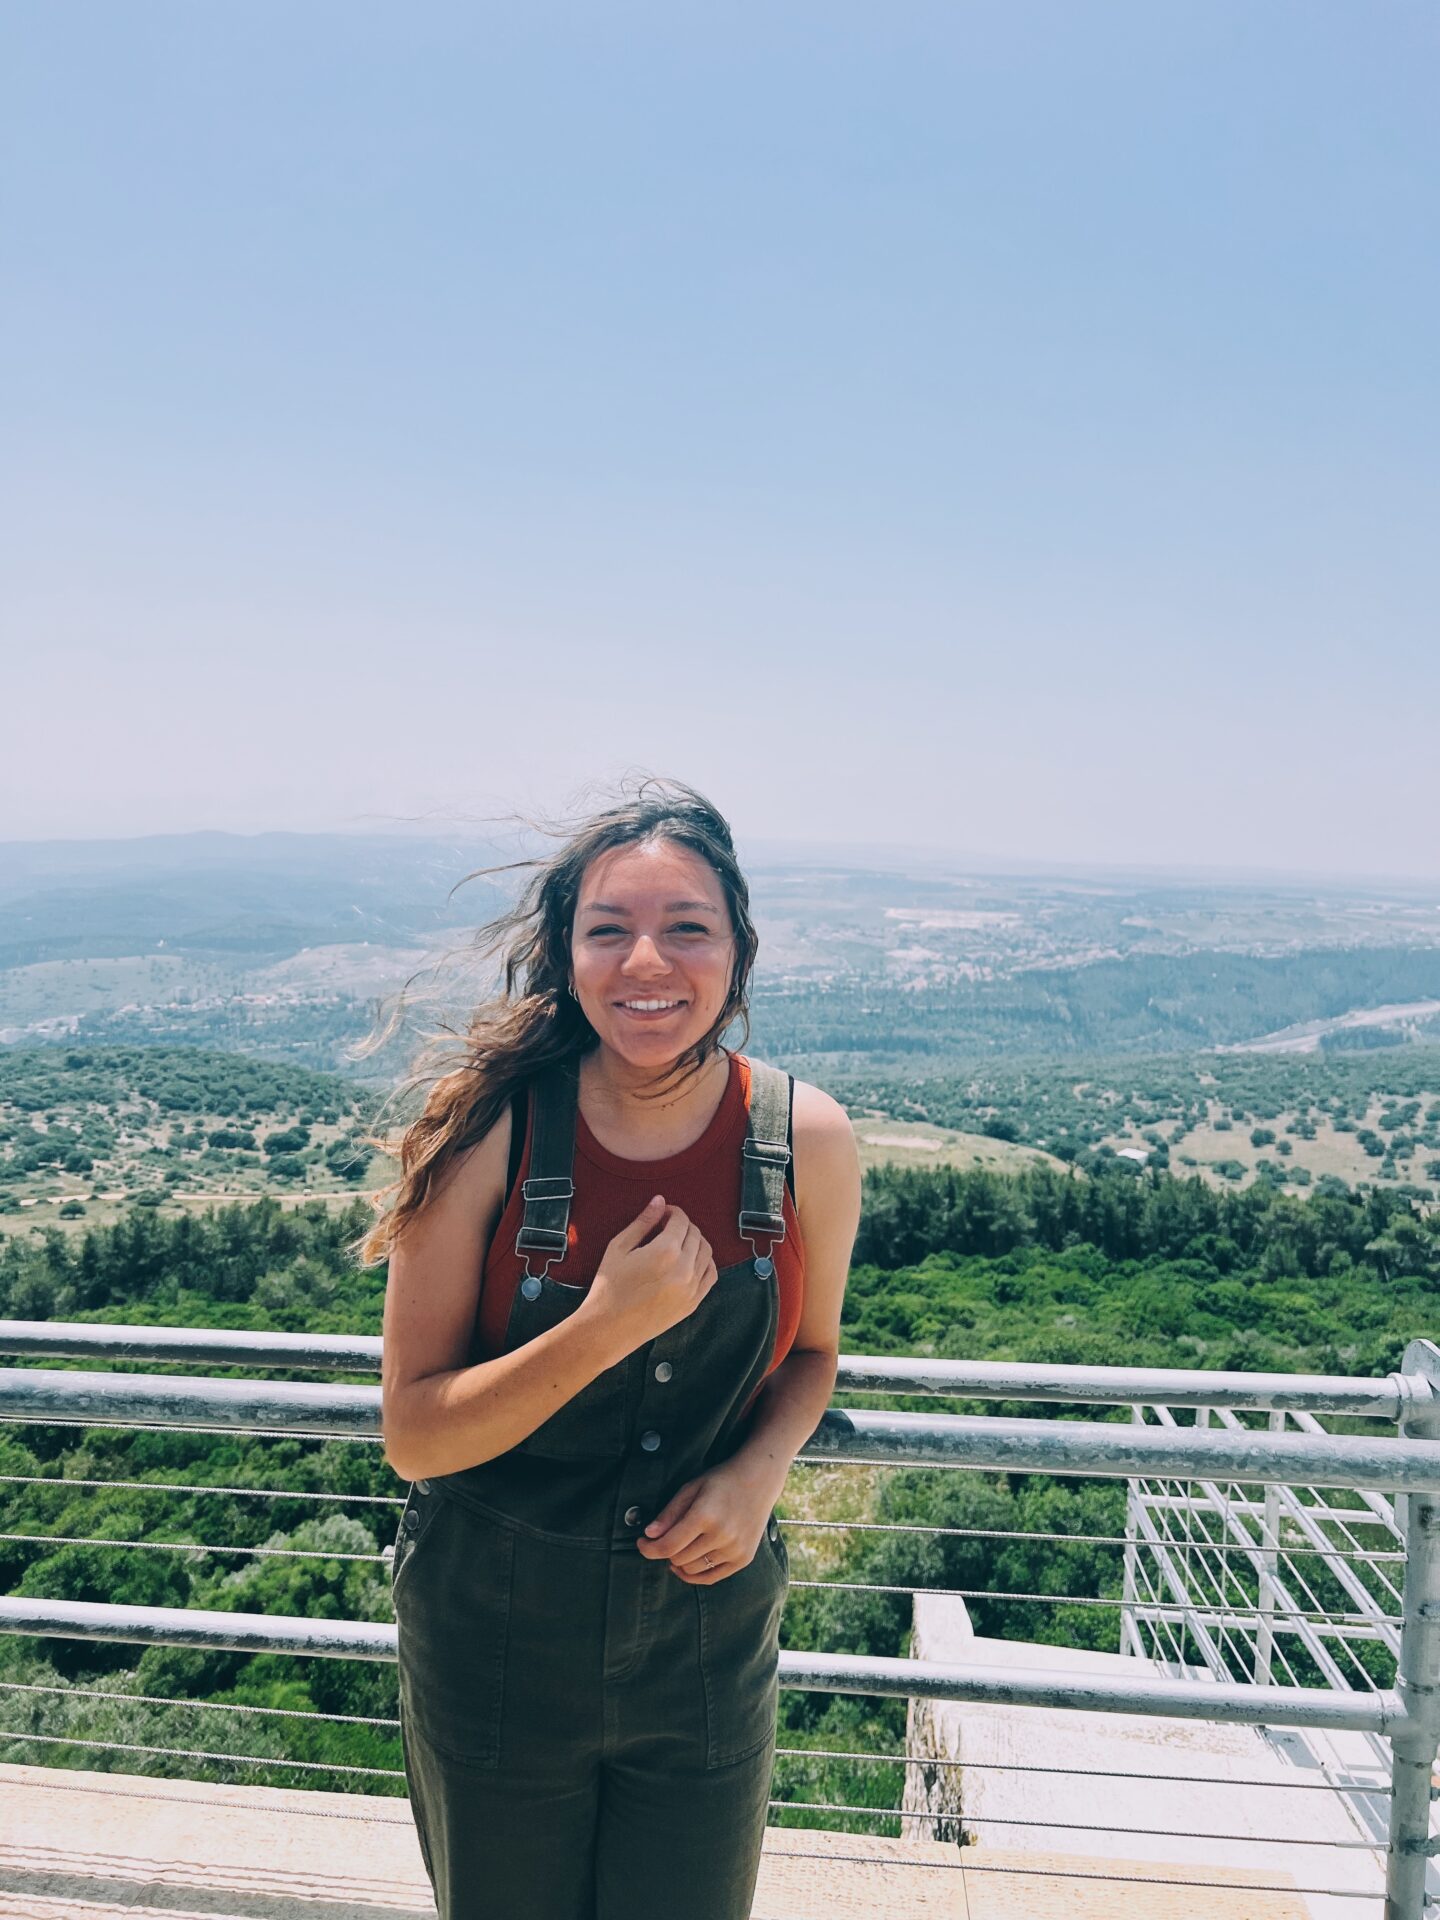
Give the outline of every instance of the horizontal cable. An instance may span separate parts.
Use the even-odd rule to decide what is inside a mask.
[[[236,1755],[220,1752],[174,1748],[47,1734],[6,1731],[0,1731],[0,1740],[15,1740],[180,1758],[191,1758],[234,1765],[251,1765],[400,1779],[406,1778],[402,1769],[375,1768],[337,1763],[296,1760],[270,1756]]]
[[[1038,1532],[964,1527],[925,1526],[920,1524],[821,1520],[791,1518],[782,1513],[779,1517],[786,1529],[835,1530],[924,1535],[935,1537],[961,1537],[981,1539],[1004,1539],[1112,1545],[1122,1547],[1133,1543],[1124,1536]]]
[[[938,1818],[950,1818],[959,1819],[958,1815],[938,1815],[928,1810],[921,1812],[890,1808],[870,1808],[838,1803],[793,1801],[772,1799],[767,1802],[769,1809],[788,1811],[819,1811],[827,1813],[864,1816],[879,1819],[934,1821]]]
[[[21,1414],[12,1410],[6,1412],[0,1425],[79,1427],[87,1430],[146,1431],[205,1435],[211,1437],[223,1433],[242,1432],[246,1438],[273,1438],[289,1440],[307,1440],[320,1444],[342,1438],[346,1443],[384,1444],[384,1434],[350,1430],[342,1434],[320,1432],[299,1428],[264,1429],[246,1426],[239,1429],[215,1425],[199,1426],[163,1421],[97,1419],[74,1419],[52,1414]]]
[[[33,1778],[25,1783],[27,1791],[36,1789],[52,1792],[99,1794],[163,1804],[184,1804],[201,1806],[214,1810],[215,1802],[206,1796],[148,1793],[138,1789],[109,1784],[114,1779],[144,1779],[144,1775],[103,1776],[104,1784],[78,1783],[59,1777],[57,1772],[53,1777]],[[397,1820],[381,1818],[368,1811],[355,1813],[314,1807],[310,1805],[286,1805],[256,1801],[246,1810],[282,1814],[287,1818],[307,1817],[364,1822],[368,1824],[413,1830],[413,1816]],[[390,1799],[408,1808],[408,1798],[402,1795],[379,1795]],[[337,1793],[334,1797],[342,1801],[346,1795]]]
[[[893,1754],[817,1749],[775,1748],[776,1757],[796,1757],[924,1766],[929,1768],[1032,1773],[1089,1780],[1095,1778],[1153,1780],[1176,1780],[1187,1786],[1212,1784],[1231,1787],[1332,1792],[1371,1796],[1388,1796],[1392,1790],[1388,1783],[1367,1784],[1301,1780],[1267,1780],[1186,1774],[1182,1776],[1158,1775],[1153,1771],[1131,1771],[1098,1767],[1078,1769],[1035,1763],[950,1759],[909,1751]]]
[[[330,1502],[352,1502],[403,1507],[405,1496],[384,1496],[275,1488],[246,1488],[201,1484],[146,1482],[97,1479],[76,1479],[37,1475],[0,1474],[0,1483],[31,1484],[67,1490],[80,1487],[148,1491],[173,1491],[193,1493],[215,1493],[233,1496]]]
[[[45,1535],[0,1532],[0,1541],[51,1544],[79,1544],[97,1547],[133,1548],[206,1554],[236,1554],[255,1557],[281,1557],[378,1562],[388,1558],[383,1552],[363,1553],[333,1550],[263,1547],[182,1542],[164,1542],[79,1536]]]
[[[1213,1604],[1192,1604],[1180,1601],[1126,1601],[1123,1597],[1079,1596],[1001,1590],[937,1588],[796,1578],[790,1581],[791,1587],[843,1591],[884,1593],[1015,1601],[1031,1601],[1051,1604],[1135,1609],[1159,1605],[1199,1617],[1233,1615],[1242,1610],[1236,1606],[1220,1607]],[[1401,1616],[1294,1608],[1278,1605],[1264,1614],[1263,1621],[1272,1623],[1292,1618],[1311,1622],[1372,1625],[1379,1621],[1398,1621]],[[1257,1624],[1262,1619],[1255,1601]],[[1178,1541],[1173,1544],[1181,1548],[1186,1543]]]
[[[922,1869],[978,1874],[1016,1875],[1050,1880],[1118,1883],[1158,1887],[1186,1887],[1210,1892],[1237,1891],[1253,1895],[1268,1893],[1335,1897],[1336,1887],[1297,1886],[1288,1879],[1272,1886],[1257,1885],[1254,1880],[1232,1881],[1213,1877],[1202,1880],[1168,1876],[1113,1873],[1055,1868],[1025,1867],[967,1862],[958,1851],[954,1861],[926,1857],[895,1862],[911,1870]],[[815,1860],[830,1863],[876,1865],[875,1855],[852,1856],[830,1851],[812,1852],[790,1848],[776,1851],[775,1858]],[[1345,1898],[1380,1900],[1383,1896],[1379,1889],[1372,1895],[1345,1889]]]
[[[939,1808],[923,1817],[965,1824],[1069,1830],[1146,1837],[1214,1840],[1246,1844],[1307,1847],[1318,1846],[1383,1854],[1389,1850],[1385,1842],[1298,1836],[1259,1836],[1203,1830],[1155,1829],[1130,1824],[1112,1825],[1093,1821],[1024,1818],[999,1811],[969,1816]],[[848,1812],[867,1811],[845,1807],[836,1810]]]
[[[957,1537],[1142,1547],[1147,1543],[1136,1536],[928,1526],[914,1524],[798,1519],[781,1514],[780,1518],[787,1529],[860,1531],[864,1532],[917,1534],[935,1537]],[[1404,1561],[1404,1552],[1385,1553],[1343,1548],[1323,1549],[1292,1543],[1269,1549],[1256,1539],[1247,1550],[1277,1551],[1281,1554],[1346,1559]],[[1213,1541],[1212,1549],[1219,1554],[1246,1553],[1245,1544]]]
[[[144,1491],[163,1491],[320,1502],[378,1504],[401,1509],[406,1497],[271,1488],[249,1488],[197,1483],[172,1483],[93,1479],[66,1479],[45,1475],[0,1474],[0,1483],[29,1484],[67,1490],[80,1487]],[[934,1537],[955,1537],[1143,1547],[1147,1543],[1127,1536],[960,1527],[923,1526],[918,1524],[803,1519],[781,1516],[786,1529],[852,1531],[913,1534]],[[1247,1546],[1213,1541],[1210,1550],[1226,1555],[1259,1549],[1311,1557],[1404,1563],[1405,1553],[1339,1548],[1318,1548],[1292,1543],[1267,1550],[1258,1539]]]
[[[398,1729],[400,1725],[398,1718],[324,1713],[311,1709],[292,1709],[222,1701],[180,1700],[170,1697],[118,1693],[111,1691],[35,1683],[0,1681],[0,1691],[41,1693],[71,1698],[76,1697],[122,1703],[146,1704],[189,1711],[210,1711],[293,1718],[334,1724],[358,1724]]]

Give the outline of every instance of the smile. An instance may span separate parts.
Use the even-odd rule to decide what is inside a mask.
[[[622,1010],[632,1013],[644,1015],[656,1015],[676,1010],[686,1003],[682,1000],[639,999],[616,1003]]]

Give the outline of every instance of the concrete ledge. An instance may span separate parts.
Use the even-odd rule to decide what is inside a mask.
[[[15,1765],[0,1767],[0,1803],[6,1818],[0,1846],[0,1920],[386,1920],[435,1914],[406,1800],[394,1797],[261,1788]],[[1276,1875],[1235,1870],[1208,1874],[1196,1866],[1039,1853],[786,1828],[769,1831],[753,1910],[754,1920],[1064,1920],[1302,1920],[1307,1910]]]

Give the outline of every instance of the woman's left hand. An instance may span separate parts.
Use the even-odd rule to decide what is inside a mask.
[[[640,1553],[649,1559],[668,1559],[676,1576],[692,1584],[713,1584],[739,1571],[753,1559],[762,1538],[775,1500],[769,1489],[722,1465],[682,1486],[637,1540]]]

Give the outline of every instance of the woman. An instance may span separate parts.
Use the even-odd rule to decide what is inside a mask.
[[[474,1017],[465,1067],[441,1080],[402,1143],[398,1196],[366,1247],[391,1256],[384,1325],[383,1406],[387,1459],[410,1486],[393,1571],[405,1761],[420,1842],[443,1920],[745,1920],[758,1870],[776,1731],[778,1626],[789,1570],[773,1509],[794,1456],[816,1427],[833,1389],[843,1286],[859,1213],[859,1168],[849,1120],[829,1095],[719,1044],[735,1020],[748,1032],[746,989],[758,943],[726,822],[698,793],[648,780],[631,799],[589,820],[539,869],[517,911],[493,924],[505,946],[505,996]]]

